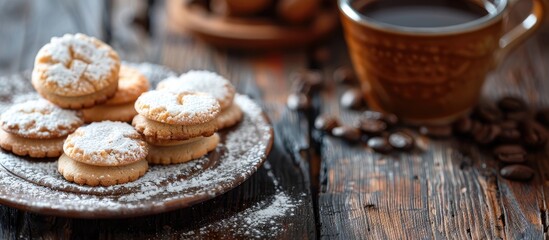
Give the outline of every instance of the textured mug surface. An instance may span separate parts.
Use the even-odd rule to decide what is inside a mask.
[[[352,61],[369,104],[373,109],[395,113],[408,122],[415,123],[431,122],[436,123],[448,122],[468,112],[478,101],[483,83],[487,75],[497,64],[499,57],[500,39],[504,34],[504,13],[508,8],[507,1],[496,1],[497,10],[475,21],[449,27],[433,28],[418,28],[390,26],[362,16],[353,7],[353,0],[340,0],[340,7],[343,26]]]

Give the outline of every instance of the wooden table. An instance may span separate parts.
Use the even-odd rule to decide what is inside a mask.
[[[264,53],[243,53],[215,49],[169,26],[163,19],[162,9],[152,13],[154,21],[151,36],[135,45],[122,43],[115,31],[122,31],[113,24],[113,32],[105,35],[126,60],[157,62],[181,73],[193,68],[213,70],[229,78],[240,92],[253,97],[267,112],[275,128],[275,145],[265,165],[245,183],[222,196],[189,208],[141,218],[91,220],[62,218],[26,212],[4,206],[0,207],[0,239],[27,238],[109,238],[113,239],[144,238],[178,239],[183,238],[209,238],[346,239],[540,239],[548,237],[549,161],[546,153],[536,154],[529,164],[537,170],[536,178],[530,183],[511,182],[498,176],[498,164],[488,153],[468,143],[455,140],[431,140],[427,151],[410,154],[381,155],[368,150],[361,144],[352,145],[315,131],[311,124],[317,115],[326,113],[339,116],[348,124],[358,117],[358,112],[339,108],[338,97],[346,87],[334,84],[331,74],[338,66],[350,64],[340,32],[327,43],[333,54],[327,63],[319,65],[310,61],[308,50],[276,51]],[[533,106],[549,106],[549,59],[548,36],[538,35],[512,55],[487,81],[483,97],[490,100],[502,95],[513,94],[524,96]],[[31,68],[35,51],[50,37],[63,29],[47,22],[39,23],[28,10],[38,1],[21,1],[26,8],[11,10],[28,13],[22,16],[11,14],[12,23],[0,22],[0,50],[9,47],[11,51],[0,51],[0,71],[5,74]],[[289,74],[305,69],[318,66],[325,75],[325,89],[313,97],[313,110],[305,112],[290,111],[284,106],[290,87]],[[93,26],[86,31],[98,33],[89,20],[94,11],[77,11],[85,17],[75,16],[71,9],[52,18],[60,20],[69,31],[81,31],[82,26]],[[274,214],[270,221],[263,220],[250,227],[258,213],[272,210],[276,199],[282,192],[291,199],[290,209],[281,216]],[[0,1],[0,6],[10,5],[8,1]],[[11,24],[19,24],[15,30]]]

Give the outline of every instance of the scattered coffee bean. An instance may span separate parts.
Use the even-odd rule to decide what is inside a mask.
[[[532,179],[534,175],[534,170],[529,167],[523,165],[515,164],[514,165],[510,165],[503,167],[500,171],[500,175],[504,178],[512,180],[521,181],[527,181]]]
[[[517,129],[518,127],[518,122],[513,120],[506,120],[504,121],[500,123],[499,122],[499,126],[503,129]]]
[[[378,120],[384,121],[387,125],[389,127],[396,125],[398,122],[398,118],[395,114],[376,112],[378,111],[373,111],[367,110],[362,113],[360,117],[361,119],[365,119]]]
[[[529,118],[529,112],[527,111],[517,111],[515,112],[509,112],[505,113],[505,119],[509,120],[520,121],[524,120],[528,118]]]
[[[359,109],[365,106],[365,103],[363,94],[361,90],[357,88],[351,88],[344,92],[341,98],[341,104],[344,108],[353,109]]]
[[[454,131],[460,134],[468,134],[471,132],[473,125],[473,121],[471,118],[467,117],[463,117],[455,122],[454,125]]]
[[[512,112],[527,111],[528,107],[525,101],[521,99],[516,97],[509,96],[507,97],[503,97],[503,98],[499,100],[497,104],[500,109],[505,112]]]
[[[502,128],[500,133],[497,139],[501,142],[508,143],[516,143],[520,142],[521,138],[521,134],[519,130],[515,128],[513,129],[506,129]]]
[[[525,149],[520,145],[519,145],[513,144],[515,145],[502,145],[494,149],[494,154],[496,158],[502,162],[509,164],[513,164],[522,163],[526,162],[527,158],[526,157],[527,153]]]
[[[441,125],[439,126],[421,126],[419,130],[420,134],[435,138],[448,138],[452,136],[452,127],[448,125]]]
[[[475,115],[482,121],[486,123],[496,123],[501,121],[503,117],[503,115],[500,111],[500,110],[494,107],[487,105],[483,105],[485,106],[478,106],[475,111]]]
[[[532,149],[537,149],[545,147],[548,138],[544,128],[541,125],[534,121],[526,121],[521,124],[522,139],[525,146]]]
[[[367,145],[375,151],[381,153],[388,153],[392,151],[392,149],[393,149],[388,140],[386,137],[373,137],[368,140]]]
[[[332,135],[336,137],[344,139],[350,142],[357,142],[361,140],[362,134],[359,129],[353,127],[342,125],[344,126],[338,126],[332,129]]]
[[[311,102],[309,98],[306,94],[300,93],[293,93],[288,96],[287,101],[287,105],[289,109],[294,110],[305,110],[310,108],[311,106]]]
[[[331,133],[332,129],[340,125],[338,120],[336,117],[324,115],[322,116],[318,116],[315,120],[314,125],[316,129],[327,132]]]
[[[403,131],[398,131],[390,134],[388,139],[389,143],[393,148],[406,151],[411,150],[414,146],[414,138],[408,134]]]
[[[344,66],[345,67],[340,67],[334,71],[333,77],[335,82],[345,84],[355,84],[356,82],[356,80],[354,72],[352,68]]]
[[[384,132],[387,128],[387,124],[384,122],[380,120],[362,118],[364,119],[359,119],[358,126],[362,132],[363,132],[369,135],[373,135],[375,136],[379,135]]]
[[[489,124],[482,127],[480,131],[472,133],[475,141],[480,144],[485,145],[492,143],[498,137],[501,132],[501,128],[497,125],[493,124]]]
[[[536,117],[537,121],[547,128],[549,128],[549,109],[543,109],[537,112]]]

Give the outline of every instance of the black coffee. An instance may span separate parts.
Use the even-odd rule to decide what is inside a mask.
[[[363,15],[381,22],[394,25],[408,27],[419,27],[423,28],[438,27],[444,27],[466,23],[477,19],[487,15],[488,11],[484,8],[472,2],[465,0],[378,0],[376,1],[363,1],[364,5],[358,7]]]

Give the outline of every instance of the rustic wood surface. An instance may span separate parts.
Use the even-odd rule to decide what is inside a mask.
[[[339,36],[327,42],[333,53],[328,63],[320,65],[310,62],[306,50],[262,53],[241,53],[216,49],[190,37],[179,29],[166,23],[161,2],[156,1],[153,9],[147,12],[152,17],[150,25],[134,20],[133,15],[143,13],[141,8],[119,8],[135,1],[96,1],[88,7],[61,0],[40,5],[38,1],[18,1],[0,0],[0,74],[8,74],[31,68],[34,54],[50,37],[66,32],[81,31],[107,39],[126,60],[160,63],[178,72],[196,68],[214,70],[231,79],[239,91],[262,103],[275,128],[275,145],[266,165],[242,185],[220,197],[193,207],[152,216],[130,219],[83,220],[47,216],[0,206],[0,239],[33,238],[54,239],[58,238],[95,239],[159,238],[166,239],[193,238],[248,238],[252,237],[288,239],[547,239],[549,160],[546,152],[538,154],[529,163],[538,173],[531,183],[518,183],[505,180],[498,175],[498,165],[487,152],[468,143],[455,140],[428,140],[427,151],[410,154],[381,155],[367,150],[360,144],[352,145],[312,130],[311,123],[316,115],[327,113],[339,116],[348,124],[357,118],[358,112],[339,108],[338,97],[347,86],[338,86],[331,80],[331,74],[336,67],[349,64],[343,41]],[[489,101],[508,94],[521,95],[535,106],[549,106],[549,49],[547,33],[538,35],[514,53],[487,81],[483,97]],[[306,112],[292,112],[284,105],[290,88],[289,76],[293,71],[319,66],[326,77],[326,88],[314,98],[313,110]],[[268,203],[281,190],[297,202],[295,211],[261,228],[264,235],[246,234],[245,218],[232,218],[259,204]],[[104,11],[111,4],[111,15],[104,16]]]

